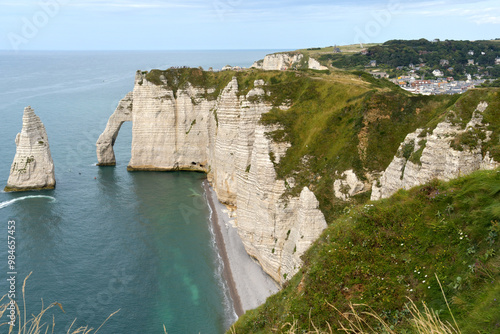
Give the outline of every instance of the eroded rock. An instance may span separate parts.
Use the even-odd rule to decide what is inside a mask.
[[[16,153],[11,168],[10,173],[5,191],[26,191],[31,190],[54,189],[56,184],[53,161],[51,155],[47,134],[44,125],[31,107],[25,107],[23,117],[23,123],[21,133],[18,133],[15,140],[16,144]]]

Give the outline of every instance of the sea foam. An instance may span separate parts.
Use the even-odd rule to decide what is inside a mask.
[[[19,201],[22,201],[27,199],[38,198],[45,198],[50,199],[50,202],[54,202],[57,200],[53,197],[44,195],[29,195],[31,196],[26,196],[20,197],[7,201],[0,203],[0,209],[2,209],[11,205]]]

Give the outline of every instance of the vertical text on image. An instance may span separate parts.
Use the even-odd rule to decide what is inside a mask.
[[[17,274],[16,267],[16,239],[15,235],[16,229],[16,222],[13,220],[9,220],[7,226],[7,245],[8,249],[7,262],[7,279],[9,290],[7,296],[10,300],[9,304],[7,308],[8,311],[7,316],[10,320],[8,323],[11,327],[15,326],[16,316],[16,278]]]

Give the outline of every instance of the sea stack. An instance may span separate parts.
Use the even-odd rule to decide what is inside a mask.
[[[32,108],[29,106],[24,109],[22,132],[18,133],[15,140],[16,144],[16,154],[13,162],[5,191],[26,191],[33,190],[54,189],[56,184],[54,172],[54,166],[50,151],[47,134],[43,124]]]

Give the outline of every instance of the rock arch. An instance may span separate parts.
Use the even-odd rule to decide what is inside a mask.
[[[120,101],[115,111],[109,119],[105,129],[98,139],[96,147],[98,162],[97,166],[116,166],[116,161],[113,147],[122,124],[127,121],[132,121],[133,96],[133,92],[130,92]]]

